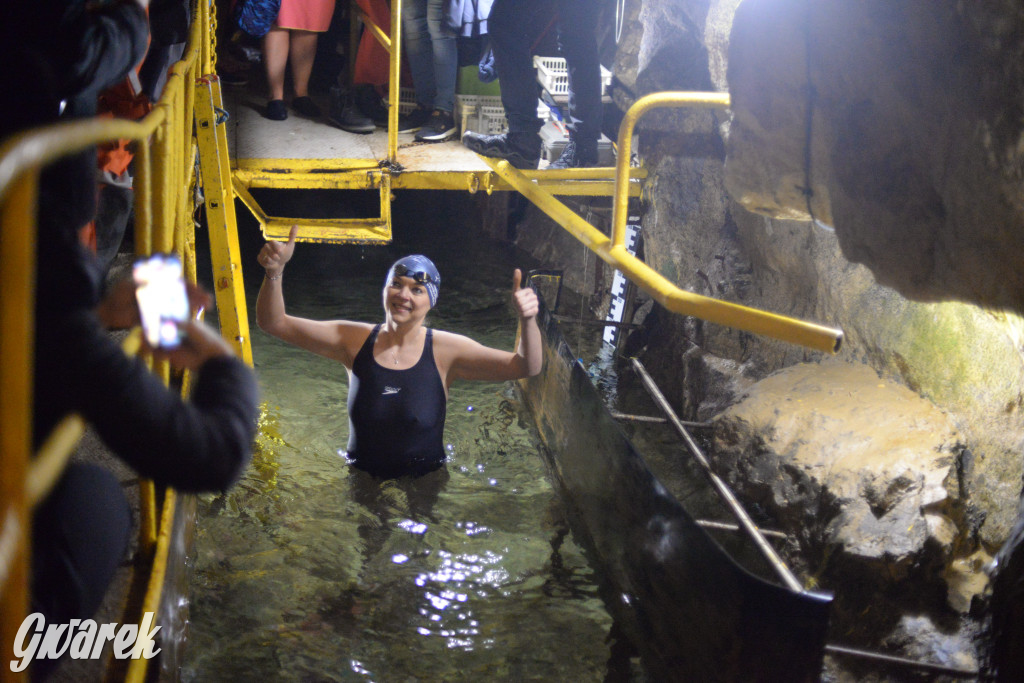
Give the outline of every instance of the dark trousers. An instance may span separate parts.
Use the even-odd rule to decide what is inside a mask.
[[[597,16],[600,5],[596,0],[495,0],[488,21],[488,30],[494,53],[495,67],[501,86],[502,101],[509,124],[509,131],[515,133],[536,133],[542,125],[536,114],[539,87],[532,61],[532,48],[554,21],[557,25],[559,47],[567,62],[569,90],[568,128],[575,139],[599,139],[601,127],[601,85],[596,33]]]
[[[93,616],[101,604],[111,580],[124,557],[130,541],[133,526],[131,510],[117,479],[106,469],[93,465],[74,463],[68,465],[59,482],[34,513],[32,541],[32,612],[42,612],[48,624],[68,624],[71,619],[86,619]],[[39,659],[32,665],[33,677],[42,681],[57,667],[59,660]]]

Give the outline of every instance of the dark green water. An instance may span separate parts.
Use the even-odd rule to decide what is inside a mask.
[[[598,595],[595,575],[565,529],[559,504],[511,383],[455,383],[450,392],[445,440],[450,453],[447,482],[421,481],[419,486],[371,483],[353,476],[339,454],[347,439],[346,373],[342,365],[284,345],[253,326],[253,354],[268,411],[254,465],[230,494],[202,499],[193,572],[189,642],[183,676],[186,681],[599,681],[605,678],[611,622]],[[396,244],[386,247],[300,245],[284,279],[289,312],[316,319],[382,320],[381,291],[388,264],[405,253],[423,252],[436,261],[443,278],[439,305],[427,320],[430,326],[465,334],[491,346],[512,348],[516,325],[508,302],[513,268],[536,266],[510,248],[476,235],[465,211],[409,198],[396,204]],[[261,273],[254,265],[260,242],[243,223],[244,265],[251,317]]]

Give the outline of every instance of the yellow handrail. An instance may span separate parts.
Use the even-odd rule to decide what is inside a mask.
[[[805,346],[817,350],[832,353],[838,352],[842,338],[842,331],[693,293],[680,289],[642,261],[629,253],[623,243],[614,245],[611,239],[504,160],[480,157],[511,185],[603,260],[616,268],[660,304],[670,311]]]
[[[186,54],[172,69],[159,102],[142,121],[95,119],[49,125],[8,138],[0,146],[0,270],[4,276],[4,287],[0,289],[0,446],[0,644],[0,661],[10,661],[15,635],[27,611],[31,511],[57,480],[85,425],[79,416],[69,416],[55,429],[32,459],[32,392],[36,248],[36,212],[39,170],[59,159],[107,141],[125,139],[137,141],[134,178],[136,254],[145,255],[154,249],[179,252],[193,281],[195,270],[193,223],[188,189],[194,179],[195,140],[193,132],[195,85],[199,76],[213,71],[212,0],[196,0],[193,5],[193,20]],[[154,560],[140,610],[156,611],[164,576],[175,503],[173,492],[168,489],[161,512],[156,512],[152,482],[142,482],[142,518],[154,521],[140,528],[140,556]],[[139,660],[126,673],[127,680],[144,680],[147,660]],[[138,335],[131,335],[124,345],[127,353],[138,347]],[[164,362],[153,370],[168,381],[169,367]],[[0,668],[0,680],[6,681],[15,676],[6,665]],[[141,615],[126,611],[123,621],[139,623]]]
[[[394,46],[401,46],[401,32],[402,0],[391,0],[391,31],[389,51],[389,87],[388,130],[388,161],[392,164],[397,163],[397,138],[400,98],[401,49],[394,49]]]
[[[617,151],[611,247],[625,246],[628,200],[627,190],[629,185],[632,139],[634,128],[641,117],[652,109],[668,107],[681,107],[715,109],[727,109],[730,105],[730,95],[724,92],[676,92],[669,91],[649,94],[641,97],[629,107],[620,124],[617,142]]]
[[[6,203],[0,198],[0,270],[4,275],[4,287],[0,288],[0,497],[0,617],[0,656],[6,665],[14,650],[6,645],[13,642],[28,607],[28,572],[30,512],[25,495],[24,474],[32,444],[31,411],[34,334],[33,315],[36,232],[25,227],[34,225],[39,170],[34,169],[11,183],[6,189]],[[0,680],[6,681],[14,677],[7,666],[0,668]]]

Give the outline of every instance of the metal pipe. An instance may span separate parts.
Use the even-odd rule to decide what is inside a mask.
[[[716,92],[675,92],[670,91],[650,94],[641,97],[630,106],[620,124],[617,142],[618,150],[616,162],[616,189],[613,202],[612,246],[625,246],[626,224],[628,209],[628,198],[625,193],[630,172],[631,152],[633,130],[641,117],[652,109],[668,107],[684,107],[708,109],[727,109],[730,105],[730,97],[728,93]]]
[[[23,483],[25,470],[32,448],[32,400],[33,394],[36,231],[27,227],[35,224],[38,190],[38,169],[32,169],[23,175],[14,179],[0,206],[0,226],[4,248],[0,250],[0,272],[4,272],[4,287],[0,294],[0,355],[5,360],[0,367],[0,606],[0,642],[12,644],[28,608],[31,511],[28,507]],[[3,680],[13,680],[12,676],[2,674]]]
[[[625,421],[636,422],[657,423],[662,424],[667,422],[667,419],[662,417],[626,414],[615,411],[609,411],[611,415],[614,419]]]
[[[728,523],[699,519],[695,522],[702,527],[730,531],[741,531],[740,525]],[[788,538],[785,533],[773,530],[759,529],[760,533],[764,535],[782,539]]]
[[[703,453],[679,419],[641,362],[633,357],[632,363],[648,392],[678,432],[696,460],[702,467],[716,489],[728,505],[740,524],[754,542],[782,580],[792,591],[803,592],[803,587],[763,536],[760,530],[743,508],[725,482],[715,474]]]
[[[630,421],[657,423],[665,423],[669,421],[666,418],[662,417],[626,414],[612,410],[610,412],[613,418]],[[679,422],[685,426],[698,429],[706,429],[712,427],[712,423],[708,422],[696,422],[680,420]]]
[[[393,164],[397,163],[397,134],[400,99],[400,93],[401,49],[390,49],[389,72],[388,142],[387,153],[387,160]],[[401,20],[402,0],[392,0],[391,7],[391,33],[390,42],[391,46],[401,46]]]
[[[901,657],[841,646],[826,644],[824,650],[831,654],[845,655],[906,668],[911,668],[926,672],[938,674],[961,679],[977,678],[980,673],[976,670],[966,670],[948,666],[923,662]]]
[[[377,26],[361,8],[353,7],[359,16],[365,27],[388,52],[391,52],[392,39],[378,26]]]
[[[619,413],[615,411],[608,411],[615,420],[622,420],[625,422],[653,422],[659,424],[664,424],[669,421],[665,418],[658,418],[647,415],[629,415],[625,413]]]
[[[623,245],[612,246],[610,239],[545,190],[529,180],[505,160],[481,157],[500,176],[607,263],[615,267],[669,311],[685,315],[691,315],[708,321],[797,344],[828,353],[836,353],[840,347],[843,335],[842,331],[682,290],[630,253]]]
[[[164,502],[160,516],[158,533],[154,526],[153,551],[153,564],[140,612],[143,616],[147,612],[157,614],[165,581],[176,507],[178,502],[175,490],[169,487],[165,490]],[[128,660],[127,672],[123,680],[127,683],[141,683],[146,680],[148,661],[142,657],[135,656]],[[135,644],[136,652],[147,643],[140,641]]]

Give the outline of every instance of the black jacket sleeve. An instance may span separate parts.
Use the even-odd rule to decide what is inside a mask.
[[[92,313],[79,310],[63,315],[46,316],[37,323],[37,338],[35,435],[37,445],[59,419],[70,412],[79,412],[118,456],[144,476],[160,484],[191,492],[225,490],[237,480],[250,461],[258,410],[258,387],[252,370],[235,357],[212,358],[201,367],[188,402],[169,389],[137,359],[127,357],[118,344],[103,329]]]

